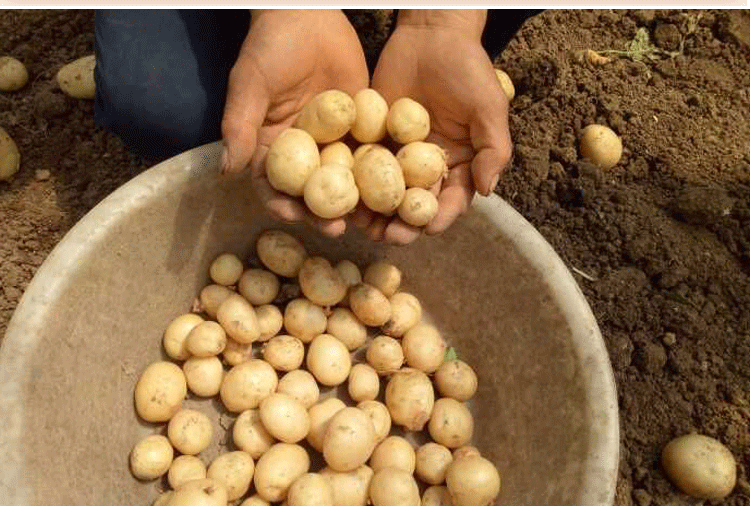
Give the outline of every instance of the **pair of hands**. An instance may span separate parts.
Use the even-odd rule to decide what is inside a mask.
[[[441,233],[468,208],[475,192],[489,196],[510,159],[512,148],[508,124],[508,102],[495,75],[493,66],[480,41],[486,18],[486,11],[401,11],[395,30],[383,49],[370,84],[365,58],[355,31],[341,10],[254,11],[251,28],[230,75],[222,127],[225,148],[222,159],[223,172],[240,172],[249,167],[257,194],[274,217],[289,223],[307,221],[329,236],[341,236],[346,229],[346,219],[323,220],[310,213],[302,202],[273,190],[265,177],[264,164],[269,145],[278,133],[291,126],[305,103],[324,90],[339,89],[351,95],[367,87],[375,89],[390,103],[401,97],[409,97],[425,106],[431,116],[431,133],[427,140],[437,144],[447,151],[449,175],[433,187],[439,203],[438,214],[424,229],[412,227],[395,218],[388,219],[361,206],[348,219],[374,239],[399,244],[411,243],[424,231],[429,234]]]

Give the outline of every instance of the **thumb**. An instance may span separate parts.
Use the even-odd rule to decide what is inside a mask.
[[[508,108],[507,101],[504,96],[500,96],[476,111],[476,118],[470,127],[471,144],[476,152],[471,164],[471,172],[475,188],[481,194],[486,196],[492,193],[498,182],[500,175],[506,168],[511,160],[512,146],[508,120]],[[503,95],[502,91],[498,91],[499,95]]]

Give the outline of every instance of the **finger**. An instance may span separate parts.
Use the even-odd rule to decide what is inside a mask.
[[[485,196],[490,194],[495,188],[501,174],[509,164],[512,152],[512,145],[508,120],[508,101],[496,80],[495,83],[496,93],[488,95],[488,100],[476,110],[470,129],[471,142],[476,154],[471,162],[471,172],[476,190]]]
[[[474,195],[474,191],[470,171],[470,166],[467,164],[462,164],[451,170],[449,177],[445,180],[443,188],[438,197],[438,211],[436,215],[425,228],[425,233],[432,235],[438,234],[444,231],[461,215],[467,211]]]
[[[375,214],[369,209],[360,203],[350,217],[352,222],[355,226],[363,231],[367,229],[373,220]]]
[[[386,229],[388,225],[389,219],[381,215],[376,215],[370,225],[365,232],[369,238],[375,241],[382,241],[384,238]]]
[[[422,233],[422,228],[409,225],[400,219],[396,218],[391,221],[386,228],[384,237],[387,242],[399,245],[406,245],[415,241]]]

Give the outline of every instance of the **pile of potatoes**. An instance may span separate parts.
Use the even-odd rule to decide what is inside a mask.
[[[154,433],[137,442],[130,455],[131,473],[140,480],[155,480],[165,475],[170,489],[159,495],[156,505],[491,505],[501,490],[498,469],[471,444],[475,421],[466,403],[477,392],[477,375],[467,363],[455,358],[438,330],[424,318],[419,299],[402,289],[402,271],[387,261],[376,261],[362,271],[351,261],[343,260],[334,265],[321,256],[311,256],[296,238],[280,230],[262,232],[256,244],[258,265],[246,268],[237,256],[223,253],[210,266],[211,283],[201,291],[191,313],[180,315],[167,326],[162,341],[170,361],[154,362],[143,371],[135,387],[135,409],[143,421],[167,425],[162,434]],[[182,405],[189,391],[195,399],[218,396],[225,409],[236,416],[230,432],[234,446],[206,465],[200,456],[215,437],[209,416]],[[314,471],[322,457],[322,469]]]

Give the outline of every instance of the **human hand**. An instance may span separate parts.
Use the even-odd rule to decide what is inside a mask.
[[[428,234],[440,234],[467,210],[476,191],[488,196],[494,189],[500,174],[510,161],[512,146],[508,124],[508,101],[499,84],[490,59],[480,44],[487,11],[445,10],[401,10],[398,25],[381,53],[371,84],[390,103],[401,97],[409,97],[423,105],[430,112],[431,132],[427,139],[447,151],[449,174],[432,188],[438,198],[439,206],[437,216],[423,229]],[[360,206],[351,220],[372,238],[400,244],[410,243],[420,235],[422,229],[408,225],[397,218],[391,219],[376,214]]]
[[[306,221],[320,229],[324,234],[335,237],[344,233],[347,224],[344,219],[323,220],[313,215],[299,198],[290,197],[273,189],[266,178],[265,161],[269,145],[282,130],[291,126],[304,105],[317,94],[327,89],[339,89],[351,95],[368,86],[369,77],[362,48],[355,31],[341,10],[254,10],[252,16],[251,27],[230,75],[222,126],[225,149],[222,158],[222,171],[226,173],[241,172],[249,166],[255,191],[272,216],[288,223]]]

